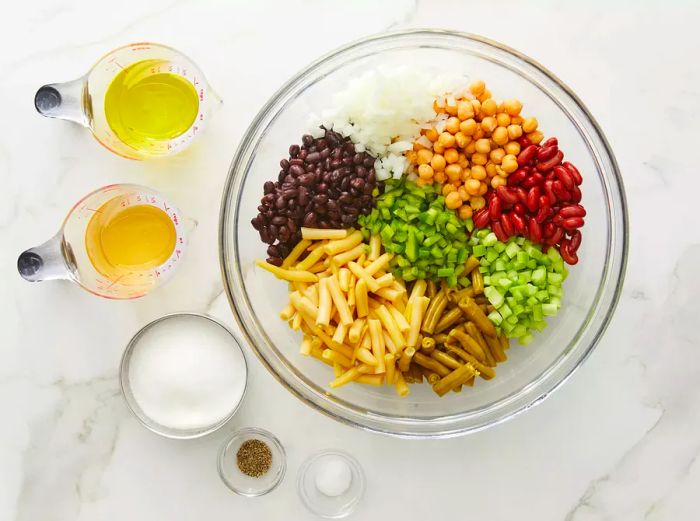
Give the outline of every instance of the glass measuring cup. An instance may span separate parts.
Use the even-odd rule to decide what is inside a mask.
[[[93,294],[110,299],[131,299],[143,296],[169,279],[180,262],[187,244],[186,237],[187,231],[194,228],[194,221],[184,218],[178,209],[157,191],[142,186],[127,184],[115,184],[103,187],[89,194],[76,203],[67,216],[59,232],[45,243],[25,251],[18,257],[17,266],[20,274],[24,279],[32,282],[56,279],[63,279],[73,281]],[[114,229],[108,234],[104,231],[121,216],[123,224],[127,209],[133,220],[135,210],[151,220],[144,223],[144,219],[127,229],[131,232],[131,237],[121,237],[127,240],[116,243]],[[134,249],[140,242],[147,248],[154,248],[153,243],[172,245],[172,250],[161,248],[153,263],[138,259],[139,251]],[[103,250],[107,242],[120,259],[118,263]]]
[[[130,159],[143,159],[173,155],[188,147],[202,131],[214,108],[220,105],[221,100],[212,89],[203,74],[191,60],[176,50],[163,45],[148,42],[130,44],[113,50],[100,59],[83,77],[68,82],[48,84],[40,87],[35,96],[35,106],[38,112],[47,117],[70,120],[89,128],[99,142],[114,153]],[[143,133],[137,127],[145,118],[160,118],[165,121],[178,120],[177,131],[171,132]],[[131,98],[120,96],[114,82],[133,87]],[[129,110],[130,118],[125,116],[126,110],[108,109],[108,103],[113,104],[121,100]],[[146,97],[137,97],[133,92],[148,93],[149,89],[162,89]],[[150,105],[139,106],[138,101],[150,101]],[[164,91],[169,83],[171,88]]]

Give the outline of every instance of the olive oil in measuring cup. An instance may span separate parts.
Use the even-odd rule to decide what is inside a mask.
[[[44,244],[27,250],[19,256],[17,265],[20,276],[30,281],[57,279],[71,280],[94,294],[112,299],[130,299],[143,296],[168,280],[182,260],[187,243],[186,235],[195,225],[194,221],[184,218],[178,209],[161,194],[149,188],[136,185],[122,184],[106,186],[84,197],[71,210],[58,234]]]
[[[221,105],[221,101],[194,62],[181,53],[167,46],[151,43],[135,43],[114,50],[98,61],[86,75],[73,81],[43,85],[35,95],[35,107],[44,116],[69,120],[88,127],[98,141],[111,151],[129,159],[145,159],[173,155],[187,148],[202,133],[214,109]]]
[[[110,84],[105,95],[104,107],[107,123],[118,139],[135,149],[148,149],[153,142],[172,140],[186,133],[195,122],[199,109],[199,96],[193,85],[187,78],[169,71],[169,63],[163,60],[149,59],[131,64],[116,75]]]

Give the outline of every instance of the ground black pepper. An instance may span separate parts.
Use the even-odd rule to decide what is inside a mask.
[[[257,439],[251,439],[243,442],[240,447],[237,453],[237,464],[240,471],[249,476],[254,477],[261,477],[269,471],[272,461],[272,454],[270,449],[267,444]]]

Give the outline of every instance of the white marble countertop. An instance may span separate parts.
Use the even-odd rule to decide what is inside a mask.
[[[354,519],[408,519],[571,520],[697,520],[696,496],[700,486],[700,359],[697,334],[700,244],[696,193],[700,193],[695,146],[700,140],[697,117],[700,112],[700,11],[694,2],[513,2],[407,1],[387,2],[269,1],[247,2],[122,1],[107,8],[82,0],[12,2],[0,20],[0,93],[5,121],[0,130],[0,248],[2,300],[0,354],[0,519],[21,521],[116,520],[311,519],[294,491],[297,466],[317,447],[350,447],[366,470],[369,490]],[[420,26],[473,31],[511,45],[546,65],[579,94],[603,127],[617,156],[627,188],[631,227],[629,266],[625,288],[615,318],[594,354],[564,387],[538,407],[502,425],[464,438],[416,442],[374,435],[343,426],[307,408],[282,389],[251,355],[250,391],[239,414],[223,431],[195,442],[164,440],[141,427],[125,408],[117,383],[117,364],[126,342],[139,327],[168,311],[205,311],[232,323],[220,280],[216,240],[219,196],[236,144],[254,114],[286,78],[316,57],[347,41],[386,29]],[[42,119],[31,103],[37,86],[80,76],[106,51],[126,43],[146,40],[168,43],[194,58],[226,101],[195,153],[157,163],[125,161],[97,145],[87,131],[65,122]],[[187,261],[170,284],[140,301],[116,302],[99,299],[66,282],[27,284],[14,272],[17,253],[52,236],[72,203],[94,188],[113,182],[138,182],[165,191],[199,222]],[[289,475],[274,493],[254,501],[233,495],[220,483],[215,466],[216,453],[225,435],[236,427],[253,424],[275,431],[288,448]]]

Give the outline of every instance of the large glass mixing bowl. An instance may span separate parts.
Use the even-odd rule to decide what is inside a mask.
[[[236,322],[262,362],[281,384],[304,402],[335,419],[360,428],[405,437],[447,437],[479,430],[504,420],[539,403],[566,380],[594,349],[610,320],[621,291],[627,256],[627,212],[622,182],[614,156],[598,124],[575,94],[543,66],[514,50],[474,35],[432,30],[418,30],[374,36],[348,45],[318,60],[292,78],[264,106],[246,132],[231,165],[223,196],[220,226],[220,258],[225,286]],[[402,63],[414,68],[463,72],[484,80],[497,99],[518,98],[524,103],[524,114],[536,116],[546,136],[556,136],[567,157],[584,175],[583,202],[588,211],[578,265],[571,267],[560,315],[549,321],[549,327],[526,348],[513,341],[508,361],[498,366],[496,378],[439,399],[427,385],[412,385],[409,397],[399,398],[392,389],[350,384],[332,392],[327,385],[333,376],[329,367],[299,353],[300,333],[291,330],[277,315],[287,301],[287,284],[254,266],[255,259],[265,258],[265,247],[250,224],[263,193],[263,182],[275,179],[290,144],[300,142],[310,112],[318,113],[331,105],[333,95],[352,78],[373,67]]]

